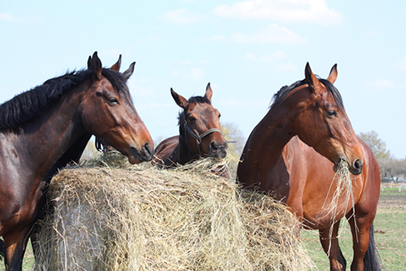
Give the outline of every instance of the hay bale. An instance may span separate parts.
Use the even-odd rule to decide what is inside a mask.
[[[52,202],[53,210],[40,224],[42,229],[38,234],[38,245],[36,269],[41,270],[292,270],[310,270],[311,263],[309,258],[297,237],[296,219],[284,206],[261,194],[245,191],[240,193],[237,186],[229,181],[200,169],[182,168],[178,170],[159,170],[155,168],[142,166],[125,169],[102,167],[77,167],[65,169],[53,178],[49,188],[49,197]]]

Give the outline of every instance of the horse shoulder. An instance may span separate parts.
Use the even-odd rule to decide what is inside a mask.
[[[289,176],[289,194],[287,199],[287,203],[298,216],[303,216],[306,220],[317,221],[320,211],[320,206],[322,206],[324,202],[332,180],[334,176],[333,163],[323,156],[318,153],[312,148],[307,145],[296,136],[295,135],[285,147],[283,154]]]

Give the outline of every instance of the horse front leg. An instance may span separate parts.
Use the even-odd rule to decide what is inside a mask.
[[[26,227],[26,228],[6,233],[3,237],[4,238],[5,256],[5,267],[6,271],[22,271],[22,263],[27,243],[29,231],[30,227]]]
[[[332,230],[331,228],[319,229],[320,237],[320,241],[323,248],[329,259],[330,263],[330,270],[335,271],[344,271],[346,268],[346,261],[343,255],[339,246],[338,237],[338,232],[340,220],[333,225]]]
[[[370,244],[370,239],[373,239],[373,229],[371,228],[374,217],[375,216],[369,215],[366,216],[353,218],[355,217],[353,216],[350,217],[349,221],[351,228],[352,233],[353,245],[354,257],[351,266],[351,271],[362,271],[381,270],[379,262],[375,253],[376,248],[374,244]],[[364,260],[368,260],[367,267],[365,264]],[[367,249],[369,252],[368,257],[366,257]]]

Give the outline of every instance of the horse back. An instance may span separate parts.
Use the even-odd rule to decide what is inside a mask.
[[[179,162],[178,159],[177,151],[179,143],[179,136],[173,136],[164,140],[156,147],[155,151],[155,155],[153,161],[154,164],[156,164],[164,166],[175,166],[176,163]]]

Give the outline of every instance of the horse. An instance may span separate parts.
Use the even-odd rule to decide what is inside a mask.
[[[103,68],[96,51],[89,60],[90,69],[76,71],[48,80],[43,84],[20,94],[0,106],[0,177],[0,236],[4,238],[5,265],[7,270],[21,270],[23,257],[30,231],[44,208],[46,188],[53,175],[62,167],[72,160],[78,161],[89,139],[93,135],[103,138],[119,151],[127,156],[130,163],[134,164],[152,160],[154,144],[148,130],[136,111],[126,83],[134,70],[134,63],[123,73],[118,73],[116,64],[110,69]]]
[[[274,96],[273,101],[268,112],[252,131],[246,143],[237,168],[237,178],[242,187],[248,189],[256,189],[268,194],[285,204],[298,217],[303,229],[319,229],[321,245],[329,258],[330,270],[346,270],[346,261],[338,245],[339,222],[345,215],[352,229],[354,255],[350,270],[380,270],[373,237],[373,221],[375,217],[380,191],[380,174],[377,162],[370,148],[354,132],[343,105],[342,97],[333,84],[337,77],[337,63],[333,66],[327,79],[315,77],[308,62],[305,68],[305,79],[296,82],[289,86],[282,87]],[[324,207],[326,202],[331,202],[333,195],[331,188],[336,186],[338,181],[334,176],[341,164],[346,165],[350,172],[350,187],[353,199],[345,203],[343,195],[338,198],[337,206],[343,206],[334,214]]]
[[[176,103],[183,111],[179,113],[178,119],[179,131],[179,135],[168,138],[162,141],[156,148],[153,163],[167,168],[171,168],[197,160],[203,157],[212,157],[222,159],[226,157],[228,145],[221,131],[220,119],[221,113],[211,105],[211,100],[213,93],[210,83],[208,83],[204,96],[191,96],[188,100],[177,93],[171,88],[170,91],[173,98]]]

